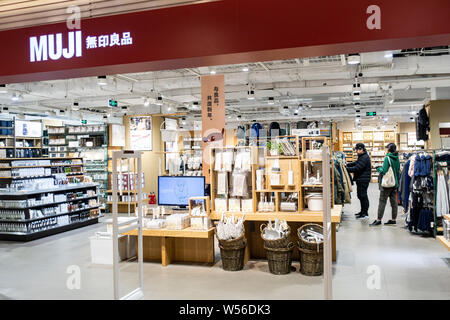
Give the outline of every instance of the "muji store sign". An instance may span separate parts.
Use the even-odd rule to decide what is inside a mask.
[[[133,39],[130,32],[123,32],[120,34],[115,32],[111,34],[96,36],[89,36],[83,37],[81,30],[68,32],[64,40],[63,37],[63,33],[35,36],[29,37],[29,50],[30,54],[29,59],[30,62],[37,62],[50,60],[69,59],[76,57],[82,57],[83,53],[83,48],[87,50],[95,49],[118,46],[127,46],[133,44]],[[67,45],[63,47],[63,40],[65,41]]]
[[[82,19],[80,28],[70,30],[65,23],[60,23],[0,31],[0,42],[5,48],[0,51],[0,84],[137,72],[263,61],[412,48],[446,45],[450,44],[449,0],[412,1],[408,0],[323,0],[319,1],[267,0],[222,0],[202,2],[190,5]]]

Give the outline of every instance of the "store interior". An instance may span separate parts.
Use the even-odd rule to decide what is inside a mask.
[[[450,228],[448,159],[450,154],[450,46],[433,47],[234,64],[0,85],[0,267],[0,299],[34,298],[55,299],[111,299],[113,295],[112,243],[111,234],[111,213],[116,206],[120,218],[134,217],[140,209],[143,214],[144,297],[151,299],[322,299],[324,278],[300,272],[300,250],[292,250],[292,263],[287,274],[275,275],[269,268],[261,228],[277,219],[289,225],[293,245],[297,246],[297,232],[306,224],[322,224],[326,199],[330,200],[334,299],[448,299]],[[397,145],[402,178],[414,159],[428,159],[424,172],[419,174],[426,185],[400,192],[397,225],[369,227],[377,216],[380,183],[377,167],[382,167],[388,143]],[[206,147],[202,118],[208,110],[202,102],[202,77],[224,74],[225,122],[222,144]],[[234,273],[223,270],[223,258],[218,240],[218,225],[225,215],[244,219],[246,243],[243,267]],[[346,165],[359,159],[354,148],[357,143],[364,143],[371,160],[371,182],[368,190],[370,205],[368,219],[354,219],[360,208],[355,187],[344,173]],[[136,232],[132,231],[122,237],[120,243],[121,293],[131,290],[137,283]],[[82,276],[81,290],[66,289],[67,266],[78,266]],[[113,155],[125,150],[141,150],[142,169],[132,159],[114,163]],[[374,289],[366,281],[374,265],[381,270],[381,286]],[[391,220],[391,209],[388,203],[382,222]],[[330,149],[331,162],[323,163],[323,151]],[[45,285],[51,289],[43,293],[39,288]],[[181,182],[187,190],[177,190]],[[325,193],[325,181],[331,182]],[[424,114],[429,124],[422,124]]]

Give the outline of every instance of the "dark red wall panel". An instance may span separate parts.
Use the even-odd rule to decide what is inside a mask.
[[[65,36],[68,31],[65,23],[34,27],[0,32],[0,41],[3,45],[0,51],[0,83],[29,81],[178,68],[302,57],[450,44],[450,0],[413,1],[409,0],[321,0],[312,1],[292,0],[223,0],[213,2],[83,20],[81,28],[83,36],[130,32],[134,41],[133,46],[102,48],[86,50],[83,42],[83,57],[53,61],[29,62],[29,37],[62,32]],[[366,7],[376,3],[381,9],[381,30],[369,30],[366,26]]]

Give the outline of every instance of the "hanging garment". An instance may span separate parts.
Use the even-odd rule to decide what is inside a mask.
[[[339,183],[340,183],[343,190],[343,191],[341,194],[341,203],[348,203],[349,198],[347,195],[348,191],[348,187],[346,187],[344,176],[343,171],[342,173],[342,168],[339,162],[336,164],[336,168],[339,173]]]
[[[343,163],[344,162],[340,162],[341,169],[343,173],[344,180],[348,181],[347,182],[348,188],[349,193],[351,193],[353,190],[352,186],[353,182],[346,168]]]
[[[343,204],[344,190],[343,185],[341,182],[341,177],[338,170],[338,164],[335,164],[334,171],[334,196],[335,204]]]
[[[258,138],[259,136],[259,130],[262,129],[262,125],[259,123],[253,123],[251,126],[251,128],[250,137],[254,138]]]
[[[418,224],[420,212],[422,210],[423,206],[423,198],[422,198],[420,193],[413,193],[412,198],[412,207],[410,213],[410,220],[408,224],[408,228],[410,232],[411,231],[413,230],[417,232],[418,230]]]
[[[415,165],[416,155],[412,155],[410,159],[410,166],[408,171],[408,175],[411,177],[415,176],[414,175],[414,172],[415,168],[414,170]]]
[[[443,172],[441,171],[437,173],[436,196],[436,215],[437,217],[441,217],[445,214],[449,214],[449,199],[448,186]]]
[[[410,160],[405,163],[404,170],[404,179],[402,193],[402,202],[405,212],[408,211],[409,206],[410,190],[411,177],[408,174],[411,161]]]
[[[434,221],[432,210],[428,209],[421,209],[419,213],[419,215],[417,223],[417,229],[424,232],[432,232],[433,230],[430,223]]]
[[[348,181],[345,177],[344,170],[342,163],[340,165],[340,173],[342,177],[344,189],[344,202],[347,203],[351,203],[351,198],[350,189]]]
[[[425,108],[424,106],[419,112],[419,115],[417,119],[416,118],[417,124],[417,140],[421,140],[426,141],[428,140],[428,136],[427,131],[430,131],[429,122],[429,118]]]

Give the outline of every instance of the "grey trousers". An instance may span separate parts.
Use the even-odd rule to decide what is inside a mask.
[[[380,193],[379,203],[378,210],[378,220],[381,220],[383,217],[387,201],[388,197],[389,198],[392,209],[392,220],[395,220],[397,216],[398,209],[397,196],[397,188],[381,188]]]

